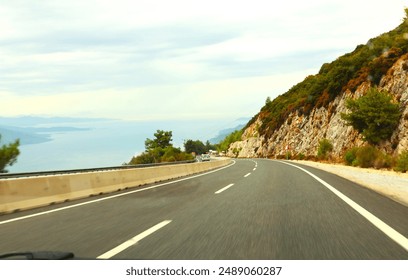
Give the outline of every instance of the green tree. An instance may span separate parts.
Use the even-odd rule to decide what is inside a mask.
[[[20,154],[19,147],[20,143],[19,138],[12,143],[7,144],[3,144],[0,149],[0,173],[4,173],[8,172],[5,168],[14,164],[17,160],[18,155]],[[1,134],[0,136],[0,142],[1,140]]]
[[[399,110],[399,104],[393,103],[390,94],[384,91],[380,91],[376,88],[370,88],[367,94],[355,100],[347,100],[346,106],[351,112],[341,114],[342,119],[346,121],[347,124],[352,126],[362,134],[364,138],[364,140],[372,144],[377,144],[383,140],[389,139],[394,131],[399,122],[401,114]]]
[[[172,146],[172,131],[168,131],[158,130],[154,133],[155,139],[151,139],[147,138],[145,142],[145,147],[146,151],[157,148],[163,148],[163,149],[169,146]]]
[[[184,144],[185,152],[188,153],[193,153],[193,152],[198,155],[207,152],[206,147],[202,141],[198,140],[192,140],[190,139],[184,142]]]
[[[211,150],[216,150],[216,145],[211,144],[208,139],[205,144],[206,152],[209,152]]]

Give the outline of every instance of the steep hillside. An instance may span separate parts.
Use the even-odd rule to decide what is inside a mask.
[[[248,123],[243,132],[242,141],[233,143],[229,149],[229,155],[233,156],[235,151],[239,151],[239,157],[276,157],[284,155],[289,151],[294,155],[314,156],[317,152],[319,141],[325,137],[333,143],[333,155],[340,157],[351,147],[364,145],[362,136],[341,118],[341,114],[347,111],[346,100],[350,98],[357,98],[365,94],[370,87],[377,87],[388,91],[400,105],[401,117],[398,127],[390,139],[381,143],[378,147],[390,154],[400,152],[408,147],[408,24],[406,18],[403,23],[395,29],[370,40],[364,45],[360,45],[352,52],[322,66],[318,74],[306,77],[304,81],[294,86],[287,92],[272,101],[268,99],[259,113]]]

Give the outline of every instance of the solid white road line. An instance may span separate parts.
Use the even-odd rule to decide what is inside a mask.
[[[408,239],[404,236],[395,230],[378,218],[365,209],[343,194],[329,184],[312,173],[303,168],[283,161],[279,161],[279,162],[292,166],[301,170],[309,175],[315,179],[322,184],[336,195],[350,206],[356,211],[384,233],[407,251],[408,251]]]
[[[221,193],[234,185],[235,184],[229,184],[229,185],[215,192],[215,194],[217,194]]]
[[[244,176],[245,178],[251,175],[251,173],[249,173]]]
[[[162,222],[139,234],[109,251],[97,257],[97,259],[109,259],[114,256],[130,247],[134,245],[141,240],[148,236],[157,231],[171,222],[171,220],[166,220]]]
[[[199,177],[219,171],[232,166],[236,164],[236,160],[233,160],[233,163],[224,167],[204,173],[177,180],[164,183],[144,188],[139,188],[135,190],[110,196],[89,201],[68,206],[61,207],[56,209],[46,211],[20,217],[3,221],[0,221],[0,225],[17,221],[26,219],[51,213],[61,211],[94,203],[119,197],[143,191],[152,189],[179,182]]]

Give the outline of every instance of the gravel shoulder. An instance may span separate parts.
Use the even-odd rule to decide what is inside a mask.
[[[360,168],[341,165],[307,161],[296,161],[296,162],[323,170],[337,175],[357,183],[367,188],[371,189],[400,203],[408,207],[408,174],[399,173],[392,171],[381,170]]]

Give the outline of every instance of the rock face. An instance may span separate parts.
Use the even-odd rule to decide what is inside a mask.
[[[335,157],[341,157],[347,149],[356,146],[360,146],[364,145],[361,135],[355,130],[351,126],[347,126],[341,118],[341,113],[347,112],[345,104],[347,99],[352,98],[357,98],[363,95],[371,86],[369,82],[365,82],[359,86],[355,92],[346,91],[341,94],[327,106],[312,110],[310,115],[306,116],[295,112],[290,114],[283,125],[268,138],[258,133],[258,128],[263,124],[259,118],[250,126],[245,130],[241,141],[231,144],[227,154],[229,156],[248,157],[283,157],[289,152],[293,155],[316,156],[320,140],[326,138],[330,140],[333,145],[333,150],[332,155]],[[390,154],[397,154],[404,150],[408,149],[408,71],[408,57],[404,56],[399,59],[389,70],[380,82],[379,89],[385,89],[394,96],[394,98],[400,102],[402,115],[398,127],[393,134],[390,140],[381,144],[380,148]]]

